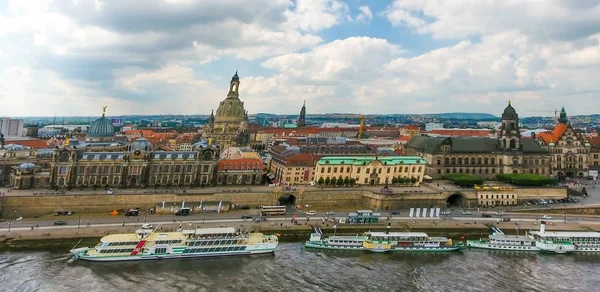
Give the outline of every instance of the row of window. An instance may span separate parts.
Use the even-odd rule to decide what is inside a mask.
[[[108,246],[129,246],[133,245],[136,246],[139,242],[140,241],[135,241],[133,242],[112,242],[107,245]]]
[[[183,251],[184,254],[191,253],[202,253],[221,252],[242,251],[246,249],[246,246],[232,246],[228,247],[208,248],[201,248],[187,249]]]
[[[88,174],[109,173],[113,172],[116,173],[121,173],[123,167],[119,165],[115,166],[111,166],[107,165],[99,166],[93,165],[95,166],[79,166],[78,169],[78,174],[86,174],[86,170]]]
[[[225,164],[225,169],[234,170],[253,170],[260,169],[261,165],[258,163],[251,163],[253,164],[248,163],[244,164],[244,163],[239,164],[237,163],[229,163],[227,169],[227,164]]]
[[[321,173],[338,173],[338,167],[327,167],[326,171],[325,172],[325,167],[321,167],[320,172]],[[400,172],[409,172],[409,167],[394,167],[393,169],[393,173]],[[346,171],[344,171],[344,167],[340,167],[339,169],[339,173],[352,173],[352,168],[350,167],[345,167]],[[411,172],[419,172],[419,174],[422,170],[422,166],[417,167],[413,166],[411,169]],[[383,168],[375,168],[374,167],[373,172],[374,173],[382,174],[382,172]],[[361,173],[361,167],[356,168],[356,173],[359,174]],[[386,173],[391,173],[392,169],[391,167],[387,167]],[[370,168],[366,168],[365,173],[367,174],[371,173],[371,169]]]
[[[120,183],[121,177],[119,176],[115,176],[111,179],[108,177],[104,176],[99,179],[99,181],[97,177],[90,177],[87,179],[88,183],[88,185],[94,185],[98,183],[102,185],[106,185],[110,183],[111,181],[113,185],[117,185]],[[76,184],[79,185],[85,185],[86,183],[86,177],[81,177],[81,176],[77,178]]]
[[[129,253],[133,252],[134,249],[105,249],[98,251],[102,254],[115,253]]]
[[[156,246],[157,245],[162,244],[177,244],[181,243],[181,240],[157,240],[159,241],[155,241]]]
[[[481,199],[516,199],[516,195],[514,194],[481,194],[480,200]]]
[[[494,157],[490,158],[481,158],[483,157],[475,158],[465,158],[463,159],[462,157],[456,158],[450,158],[446,157],[445,159],[444,157],[444,164],[446,165],[450,164],[469,165],[487,165],[489,164],[494,165],[496,164],[496,160]],[[437,165],[441,165],[443,160],[439,157],[436,161]],[[502,164],[502,159],[499,159],[498,162],[501,166]],[[544,164],[544,160],[540,160],[543,162]],[[539,160],[535,160],[538,161],[539,163]]]
[[[160,173],[158,172],[167,173],[173,171],[174,173],[189,172],[187,173],[195,171],[194,170],[194,165],[190,164],[186,165],[153,165],[151,168],[151,173]],[[209,170],[209,165],[203,165],[202,168],[202,172],[208,172]]]
[[[193,241],[188,243],[188,246],[206,246],[219,245],[223,245],[242,244],[244,240],[217,240],[215,241]]]

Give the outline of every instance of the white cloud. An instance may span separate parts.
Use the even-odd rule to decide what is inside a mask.
[[[366,23],[370,22],[373,18],[372,12],[371,11],[369,7],[365,5],[366,6],[362,6],[358,7],[358,8],[360,12],[358,16],[356,17],[356,21],[362,23]]]
[[[600,2],[593,0],[565,1],[561,0],[543,1],[483,1],[461,0],[446,1],[426,0],[397,0],[383,13],[394,26],[405,26],[416,29],[421,34],[431,34],[436,38],[458,38],[497,33],[505,31],[518,30],[531,37],[541,38],[572,39],[600,31]]]
[[[347,18],[349,10],[347,5],[343,2],[335,0],[296,0],[294,10],[289,12],[288,15],[291,21],[297,25],[301,30],[305,31],[316,32],[333,26],[342,22]]]

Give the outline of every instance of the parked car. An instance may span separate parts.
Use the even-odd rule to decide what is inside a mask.
[[[493,216],[491,214],[483,213],[482,212],[482,217],[486,218],[490,218]]]
[[[255,218],[251,215],[242,215],[241,218],[244,219],[252,219]]]
[[[313,210],[306,212],[306,215],[309,216],[313,216],[317,215],[317,212]]]
[[[472,212],[468,211],[464,211],[463,210],[462,215],[472,215]]]
[[[450,215],[450,211],[441,211],[440,214],[443,215]]]
[[[142,227],[142,229],[152,229],[154,228],[152,224],[143,224]]]
[[[400,212],[398,211],[393,211],[389,214],[394,215],[400,215]]]
[[[552,217],[547,215],[544,215],[540,218],[545,219],[552,219]]]
[[[324,215],[328,216],[332,216],[335,215],[335,212],[333,211],[329,211]]]
[[[503,216],[506,214],[502,211],[499,211],[495,213],[497,216]]]
[[[54,221],[54,226],[59,226],[65,225],[69,224],[65,221],[56,221],[55,223]]]

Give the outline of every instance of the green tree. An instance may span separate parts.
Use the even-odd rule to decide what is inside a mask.
[[[410,180],[411,183],[414,184],[417,182],[417,178],[413,177],[411,177]]]
[[[397,177],[393,177],[392,180],[392,184],[398,184],[399,182]]]
[[[337,181],[337,185],[340,186],[342,186],[344,184],[344,180],[343,177],[339,176],[341,177],[338,177]]]
[[[344,185],[349,185],[349,181],[350,181],[349,177],[345,177],[343,181]]]
[[[336,177],[332,177],[331,180],[331,185],[336,185],[337,183],[337,178]]]
[[[356,184],[356,179],[354,178],[350,178],[349,181],[350,185],[352,185]]]
[[[319,184],[317,185],[321,185],[320,186],[324,184],[325,183],[325,179],[324,181],[323,177],[320,177],[317,183]]]
[[[331,179],[328,177],[326,178],[325,179],[325,185],[329,185],[331,183]]]

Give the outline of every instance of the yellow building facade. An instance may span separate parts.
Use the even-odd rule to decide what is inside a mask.
[[[355,157],[324,157],[320,159],[315,168],[314,180],[318,182],[322,178],[325,180],[335,178],[337,180],[354,179],[356,183],[360,185],[368,185],[391,184],[393,179],[398,177],[408,179],[414,178],[418,184],[422,182],[425,172],[425,160],[420,157],[398,156],[385,156],[381,157],[373,156],[359,156]]]

